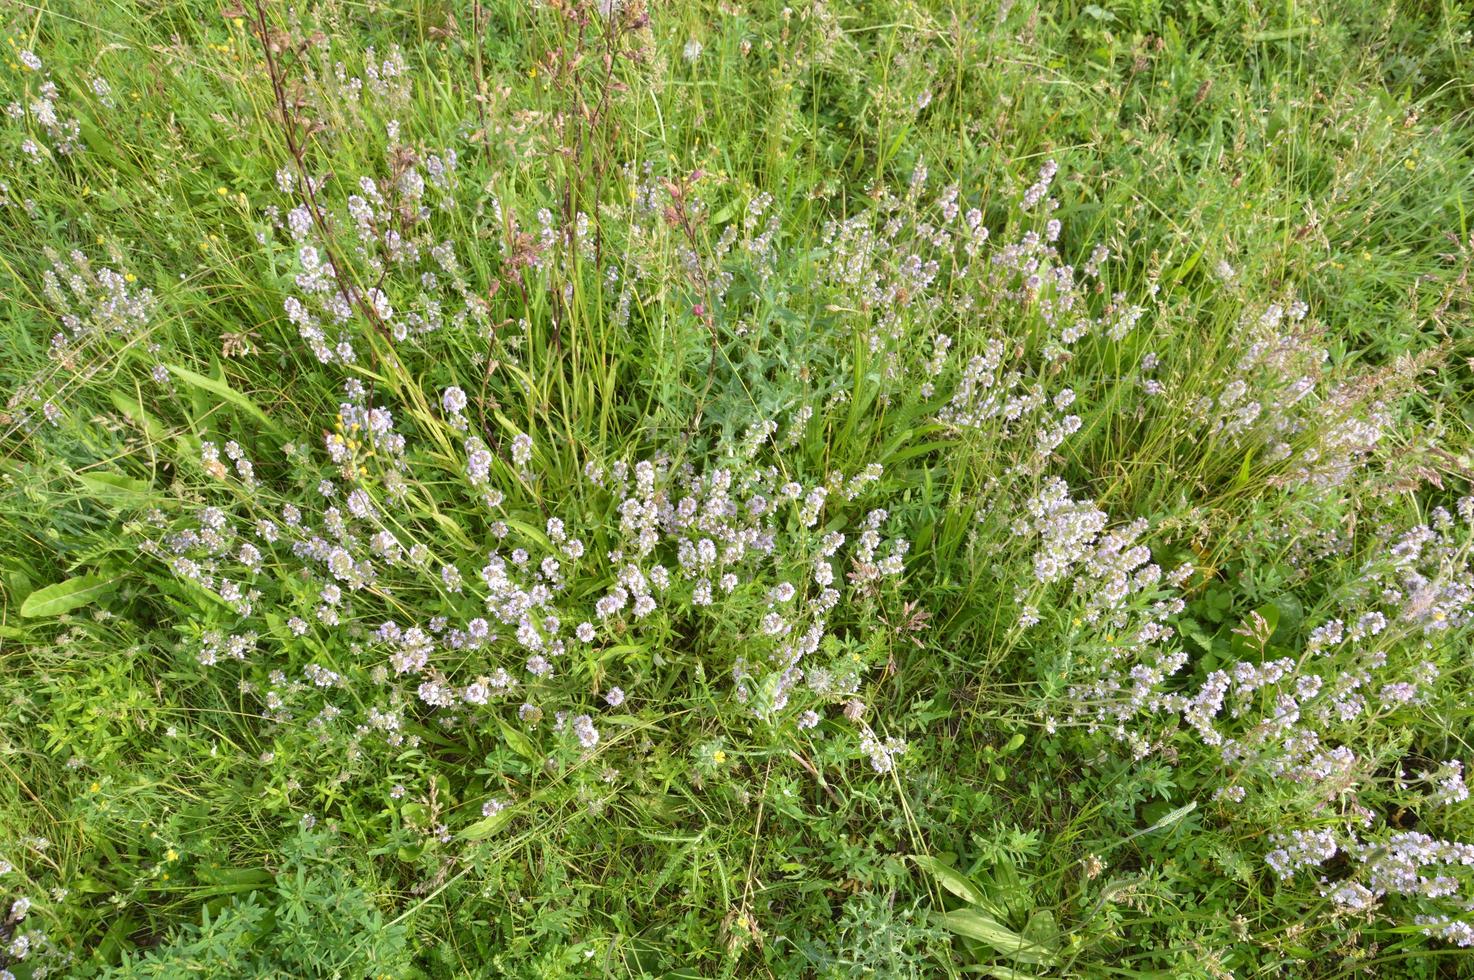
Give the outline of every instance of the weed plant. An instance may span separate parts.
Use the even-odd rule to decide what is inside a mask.
[[[0,8],[0,387],[0,977],[186,977],[1440,977],[1474,975],[1474,803],[1469,800],[1474,632],[1471,14],[1467,5],[1334,0],[1111,3],[537,0],[15,2]]]

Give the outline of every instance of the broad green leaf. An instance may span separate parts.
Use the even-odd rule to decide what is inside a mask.
[[[1250,38],[1251,43],[1268,43],[1294,39],[1310,33],[1310,26],[1301,26],[1256,32]]]
[[[491,836],[511,822],[514,815],[513,809],[509,807],[480,820],[472,824],[463,830],[460,835],[464,840],[477,841],[483,840]]]
[[[144,506],[151,498],[152,485],[148,482],[127,477],[121,474],[105,472],[81,472],[73,474],[74,479],[93,496],[106,499],[115,504],[122,506]]]
[[[429,515],[444,532],[463,548],[471,549],[475,547],[474,543],[456,523],[438,511],[430,511]]]
[[[226,381],[214,379],[175,365],[169,365],[168,370],[182,381],[201,390],[212,393],[250,415],[268,428],[279,433],[281,429],[269,416],[247,397],[234,389]]]
[[[1054,957],[1050,951],[975,909],[963,909],[941,915],[937,920],[946,928],[961,935],[984,942],[1000,953],[1024,962],[1043,964],[1053,963]]]
[[[1181,282],[1196,266],[1204,255],[1204,249],[1200,248],[1187,258],[1172,274],[1174,283]]]
[[[964,967],[962,972],[975,973],[980,975],[993,977],[997,980],[1044,980],[1041,976],[1037,974],[1023,972],[1009,967],[992,964],[986,965],[975,965]]]
[[[982,892],[973,882],[960,872],[930,856],[912,854],[910,859],[919,867],[930,874],[948,891],[972,905],[980,905],[986,903]]]
[[[1024,937],[1037,945],[1057,953],[1059,947],[1060,929],[1052,912],[1046,909],[1040,909],[1031,914],[1023,931]]]
[[[32,592],[21,605],[20,612],[22,616],[34,618],[56,616],[96,601],[109,593],[120,576],[96,575],[84,575],[53,584]]]
[[[503,735],[511,749],[519,755],[530,761],[537,762],[538,753],[526,735],[505,722],[499,721],[498,723]]]
[[[1240,489],[1248,485],[1251,477],[1253,457],[1253,453],[1246,453],[1244,457],[1237,475],[1233,484],[1235,489]]]
[[[110,393],[110,399],[115,407],[141,429],[151,442],[162,442],[166,437],[166,430],[143,409],[139,402],[128,397],[120,391],[115,390]]]
[[[110,492],[132,494],[147,494],[152,486],[146,481],[130,478],[120,474],[105,472],[79,472],[72,475],[81,483],[90,490],[101,493]]]
[[[200,880],[208,884],[257,887],[273,883],[276,876],[264,869],[254,868],[212,868],[204,864],[194,872]]]

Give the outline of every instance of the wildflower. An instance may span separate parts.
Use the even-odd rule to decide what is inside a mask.
[[[514,464],[524,470],[531,459],[533,445],[532,437],[524,433],[518,433],[513,439],[511,445],[511,454]]]
[[[863,731],[860,746],[861,752],[869,757],[872,767],[877,773],[886,774],[894,768],[894,757],[905,752],[907,747],[904,741],[891,736],[882,741],[867,726]]]
[[[1024,195],[1020,205],[1023,210],[1032,210],[1047,194],[1051,183],[1059,168],[1054,160],[1049,160],[1041,168],[1038,175],[1038,180],[1028,188]]]
[[[600,737],[589,715],[578,715],[573,722],[573,729],[581,746],[587,749],[592,748],[599,742]]]

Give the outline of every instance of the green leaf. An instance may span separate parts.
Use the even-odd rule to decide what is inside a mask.
[[[1257,32],[1250,37],[1251,43],[1268,43],[1294,39],[1310,33],[1310,27],[1306,26],[1288,28]]]
[[[508,807],[472,824],[463,830],[460,835],[462,839],[473,841],[483,840],[491,836],[510,823],[514,815],[513,809]]]
[[[913,854],[909,857],[920,868],[932,875],[944,889],[972,905],[983,905],[985,901],[981,889],[960,872],[930,856]]]
[[[538,752],[527,736],[502,720],[498,723],[504,737],[512,750],[529,761],[536,762],[538,758]]]
[[[84,575],[53,584],[32,592],[21,605],[20,615],[33,618],[57,616],[84,605],[95,602],[110,592],[112,586],[121,576],[93,575]]]
[[[280,428],[257,405],[244,395],[234,389],[223,379],[213,379],[175,365],[169,365],[168,370],[181,380],[192,386],[215,395],[250,415],[274,432],[281,433]]]
[[[110,399],[115,407],[126,417],[139,426],[151,442],[162,442],[166,437],[166,430],[144,410],[139,402],[129,398],[120,391],[114,390],[110,395]]]
[[[1245,453],[1238,473],[1232,486],[1236,489],[1240,489],[1247,486],[1250,481],[1253,458],[1253,453]]]
[[[975,909],[965,909],[947,913],[938,917],[938,921],[946,928],[961,935],[981,941],[990,946],[998,952],[1024,962],[1039,964],[1050,964],[1055,958],[1050,951]]]
[[[1040,909],[1031,914],[1023,931],[1024,937],[1037,945],[1055,952],[1059,949],[1060,929],[1052,912],[1046,909]]]
[[[1204,254],[1204,248],[1199,248],[1172,273],[1174,283],[1180,283],[1192,270],[1199,262]]]
[[[143,506],[151,497],[152,485],[147,481],[130,478],[121,474],[106,472],[82,472],[73,474],[74,479],[79,483],[92,495],[122,506]]]
[[[196,870],[196,876],[203,882],[214,885],[225,885],[258,887],[273,883],[276,877],[271,872],[257,868],[214,868],[203,866]]]

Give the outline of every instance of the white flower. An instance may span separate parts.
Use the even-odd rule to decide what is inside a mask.
[[[525,433],[518,433],[511,442],[511,454],[514,464],[521,468],[525,468],[530,461],[533,448],[533,439]]]
[[[589,715],[580,715],[573,720],[573,729],[582,747],[591,748],[598,744],[600,737]]]

